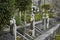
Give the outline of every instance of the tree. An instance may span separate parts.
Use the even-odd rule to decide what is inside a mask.
[[[20,16],[20,20],[21,20],[21,14],[22,12],[24,13],[24,22],[26,24],[26,10],[28,10],[28,9],[30,10],[32,5],[32,0],[16,0],[16,8],[18,8],[20,10],[18,11],[18,16]],[[19,12],[20,12],[20,15]],[[25,28],[24,28],[25,29]],[[26,30],[25,31],[26,31]]]
[[[19,11],[24,11],[28,9],[29,8],[31,8],[32,1],[30,0],[16,0],[16,4],[17,6],[15,7],[19,8]]]
[[[18,8],[19,9],[18,14],[19,15],[20,15],[20,21],[21,19],[21,12],[26,13],[26,10],[31,9],[32,1],[30,0],[16,0],[16,8]],[[25,18],[27,16],[24,16],[24,20]],[[20,14],[19,13],[20,11]],[[26,14],[25,13],[25,15],[26,15]]]
[[[14,4],[15,6],[15,0],[0,0],[0,31],[4,30],[2,29],[6,27],[5,26],[10,24],[10,20],[14,12],[13,11],[15,7]]]

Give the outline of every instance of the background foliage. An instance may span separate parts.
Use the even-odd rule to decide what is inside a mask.
[[[14,12],[13,11],[15,7],[14,4],[15,4],[15,0],[0,0],[0,32],[3,28],[4,27],[6,26],[4,25],[8,25],[10,21],[10,19]]]

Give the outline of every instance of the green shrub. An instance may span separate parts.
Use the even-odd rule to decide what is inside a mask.
[[[35,14],[35,21],[38,21],[42,19],[43,14],[42,13],[40,14]],[[15,20],[16,18],[16,24],[19,25],[20,25],[20,17],[18,16],[16,16]],[[30,15],[26,15],[26,21],[28,23],[30,23],[31,17]],[[24,17],[25,15],[23,13],[21,16],[21,21],[24,21]],[[49,13],[49,18],[53,18],[53,17],[52,13]]]
[[[42,14],[37,15],[39,14],[35,14],[35,21],[39,21],[42,17]]]
[[[21,15],[21,20],[24,21],[24,16],[26,15],[22,14]]]
[[[49,18],[53,18],[53,14],[51,12],[49,15]]]
[[[35,14],[35,21],[39,21],[42,17],[42,14],[37,15],[39,14]],[[30,15],[26,15],[26,20],[27,23],[30,23],[31,17]],[[24,17],[25,15],[23,14],[22,13],[21,20],[24,21]]]
[[[35,21],[41,20],[39,18],[39,15],[37,14],[35,14]]]
[[[20,25],[20,17],[18,16],[15,17],[16,23],[16,25]]]
[[[31,16],[27,15],[26,18],[26,22],[29,23],[31,19]]]
[[[41,6],[41,9],[43,9],[43,8],[47,10],[49,10],[51,8],[50,4],[45,4]]]

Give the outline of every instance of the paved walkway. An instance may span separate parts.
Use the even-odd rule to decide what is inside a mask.
[[[14,35],[13,37],[10,33],[6,33],[0,36],[0,40],[15,40]]]

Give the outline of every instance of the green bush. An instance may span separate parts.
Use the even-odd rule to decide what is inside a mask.
[[[49,10],[51,8],[50,4],[43,4],[45,5],[41,5],[41,9],[43,9],[43,8],[47,10]]]
[[[37,15],[39,14],[35,14],[35,21],[40,21],[38,20],[42,19],[42,14]]]
[[[31,16],[27,15],[26,18],[26,22],[29,23],[31,19]]]
[[[49,15],[49,18],[53,18],[53,14],[51,12]]]
[[[20,17],[18,16],[15,17],[16,23],[16,25],[20,25]]]
[[[35,21],[41,20],[39,18],[39,15],[37,14],[35,14]]]
[[[39,21],[42,17],[42,14],[37,15],[39,14],[35,14],[35,21]],[[27,23],[30,23],[31,17],[30,15],[26,15],[26,20]],[[21,20],[24,21],[24,17],[25,15],[23,14],[22,13]]]
[[[35,14],[35,21],[38,21],[42,19],[43,14],[41,13],[39,14]],[[28,23],[32,22],[30,21],[31,19],[31,15],[26,15],[26,18],[25,18],[27,23]],[[20,17],[18,16],[16,16],[16,24],[19,25],[20,25]],[[21,21],[24,21],[24,17],[25,15],[23,13],[21,16]],[[53,17],[52,13],[49,13],[49,18],[53,18]],[[45,15],[47,13],[46,11]]]
[[[35,21],[40,21],[38,20],[42,19],[42,14],[35,14]],[[16,16],[15,20],[16,18],[16,24],[19,25],[20,25],[20,17],[18,16]],[[26,21],[28,23],[30,23],[31,17],[30,15],[26,15]],[[21,21],[24,21],[24,17],[25,15],[23,13],[21,16]]]
[[[24,16],[26,15],[22,14],[21,15],[21,20],[24,21]]]

